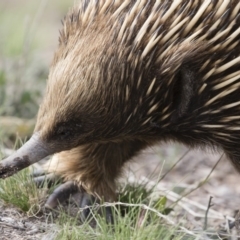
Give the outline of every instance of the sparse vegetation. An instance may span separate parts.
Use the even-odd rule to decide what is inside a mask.
[[[180,185],[183,178],[187,178],[187,174],[194,175],[191,171],[186,174],[185,167],[176,179],[172,178],[173,184],[163,191],[159,190],[157,182],[149,190],[147,183],[135,185],[131,182],[127,183],[120,189],[119,202],[110,205],[114,211],[114,224],[110,225],[93,210],[93,218],[83,223],[79,219],[78,209],[73,208],[74,214],[68,214],[72,205],[50,212],[43,208],[44,202],[49,192],[46,188],[37,189],[31,178],[27,169],[5,180],[0,180],[0,226],[10,229],[1,234],[1,239],[42,239],[43,235],[47,239],[77,239],[97,239],[102,240],[109,239],[134,239],[138,240],[149,239],[174,240],[203,239],[231,239],[220,237],[214,229],[209,236],[205,232],[209,229],[204,229],[204,222],[207,206],[181,197],[178,193],[184,194],[199,185],[201,181],[198,176],[190,180],[191,184]],[[59,0],[23,1],[0,1],[0,132],[0,159],[4,157],[9,147],[16,148],[22,144],[18,137],[25,141],[32,131],[35,116],[44,91],[45,83],[48,73],[48,69],[57,41],[60,22],[67,10],[75,1]],[[166,164],[168,168],[180,155],[179,149],[175,148],[170,151],[163,149],[166,153],[157,157],[164,160],[167,154],[171,160]],[[211,219],[223,221],[234,221],[226,214],[222,214],[218,211],[210,209]],[[197,193],[202,200],[207,198],[211,191]],[[31,222],[35,228],[22,224],[22,218],[26,222]],[[222,177],[220,179],[213,187],[221,185]],[[226,172],[224,176],[225,181],[230,174]],[[95,229],[89,222],[95,221]],[[230,230],[223,233],[230,234]],[[185,219],[186,214],[191,216]],[[220,197],[227,195],[223,193]],[[191,159],[190,163],[196,159]],[[198,165],[196,169],[200,171]],[[237,192],[235,187],[233,191]]]
[[[88,222],[83,224],[79,227],[74,220],[72,222],[68,220],[68,224],[65,224],[64,226],[58,234],[56,239],[63,239],[61,240],[70,239],[76,240],[79,239],[97,239],[102,240],[109,239],[137,239],[141,240],[146,239],[161,239],[165,240],[169,239],[173,239],[177,240],[184,239],[183,236],[187,234],[181,233],[176,233],[177,227],[169,226],[165,225],[158,217],[151,212],[144,209],[136,205],[137,206],[131,206],[126,216],[122,217],[116,206],[115,209],[117,213],[114,218],[115,223],[113,226],[109,226],[104,219],[97,215],[94,218],[97,223],[95,229],[92,229]],[[187,239],[193,239],[191,236]]]
[[[38,205],[40,200],[39,196],[39,192],[37,190],[35,185],[31,180],[29,176],[30,176],[28,169],[24,170],[12,177],[0,182],[0,199],[4,201],[5,203],[13,205],[25,212],[29,211],[30,209],[32,210],[36,207],[33,205]]]
[[[0,199],[6,205],[10,207],[16,207],[30,216],[44,217],[47,222],[56,224],[55,229],[55,234],[54,239],[105,239],[177,239],[182,239],[187,234],[183,232],[177,232],[178,226],[168,224],[160,217],[167,212],[167,198],[163,197],[156,200],[151,199],[151,190],[147,190],[143,185],[136,185],[134,186],[127,184],[120,190],[119,202],[115,203],[104,203],[90,208],[91,215],[87,221],[83,223],[78,215],[82,209],[78,210],[71,204],[66,203],[66,206],[60,207],[52,212],[47,212],[43,207],[43,201],[49,191],[46,191],[46,186],[42,189],[37,189],[31,178],[28,170],[24,170],[10,178],[0,182]],[[114,224],[107,223],[105,218],[98,214],[97,208],[106,206],[111,206],[113,214]],[[188,239],[193,239],[190,234]]]

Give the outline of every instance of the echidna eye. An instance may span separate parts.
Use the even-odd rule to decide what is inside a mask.
[[[59,134],[63,136],[65,136],[69,135],[69,131],[61,131]]]
[[[69,131],[70,130],[64,127],[62,127],[60,126],[57,131],[58,136],[63,137],[61,138],[65,138],[69,136],[70,136],[71,132]]]

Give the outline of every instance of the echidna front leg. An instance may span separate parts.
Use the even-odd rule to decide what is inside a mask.
[[[85,207],[96,200],[91,196],[95,196],[96,199],[102,199],[105,201],[111,201],[115,200],[116,180],[119,175],[124,164],[127,161],[148,144],[138,140],[136,141],[126,141],[118,143],[111,142],[107,143],[86,145],[56,154],[53,157],[45,167],[45,169],[50,175],[54,174],[64,179],[64,183],[57,188],[49,198],[46,203],[48,207],[55,207],[57,204],[69,199],[70,196],[77,200],[79,207]]]

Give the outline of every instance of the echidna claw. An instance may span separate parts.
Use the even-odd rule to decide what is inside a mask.
[[[54,209],[55,208],[60,204],[62,204],[68,200],[69,200],[69,198],[77,192],[79,188],[74,182],[70,181],[66,182],[57,187],[49,197],[46,202],[45,205],[46,208]]]
[[[68,181],[63,183],[56,188],[48,198],[44,206],[48,209],[54,209],[60,205],[62,205],[69,201],[73,202],[75,204],[81,209],[80,214],[81,221],[83,222],[92,217],[92,208],[97,209],[97,213],[105,217],[107,222],[113,224],[113,217],[111,208],[107,206],[102,207],[99,204],[100,201],[92,195],[88,194],[83,187],[78,185],[72,181]],[[47,187],[51,187],[55,184],[60,182],[60,178],[58,178],[53,174],[42,175],[37,172],[32,175],[37,177],[34,177],[33,180],[36,183],[37,187],[43,187],[47,183]],[[93,206],[96,205],[97,207]]]
[[[35,184],[38,188],[44,188],[42,187],[47,186],[49,188],[50,188],[55,185],[56,185],[61,182],[61,179],[59,177],[52,173],[44,175],[39,175],[34,173],[33,175],[32,173],[33,180]]]

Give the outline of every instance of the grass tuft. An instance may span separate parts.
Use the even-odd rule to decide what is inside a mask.
[[[80,239],[94,239],[105,240],[120,239],[118,240],[127,239],[135,239],[139,240],[150,239],[155,239],[168,240],[173,239],[177,240],[184,239],[193,239],[192,237],[184,238],[187,235],[184,233],[177,233],[178,226],[169,225],[164,222],[157,214],[144,208],[140,200],[134,204],[122,203],[125,207],[128,207],[128,212],[123,215],[122,214],[120,203],[106,204],[100,205],[101,207],[112,206],[112,208],[114,223],[112,224],[107,223],[105,218],[101,216],[92,208],[91,210],[92,214],[92,218],[85,222],[81,225],[79,225],[78,218],[71,218],[63,212],[58,221],[59,226],[59,230],[57,234],[56,239],[64,240],[67,239],[75,240]],[[91,223],[93,220],[95,223],[95,227],[93,228]],[[128,192],[129,195],[132,195],[132,192]],[[157,212],[159,210],[153,209]]]
[[[4,180],[0,180],[0,199],[4,201],[5,203],[13,205],[25,212],[27,212],[31,209],[32,213],[33,212],[37,211],[40,199],[38,190],[33,182],[30,177],[28,169],[24,169],[26,170],[21,171],[13,176]]]

